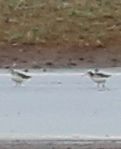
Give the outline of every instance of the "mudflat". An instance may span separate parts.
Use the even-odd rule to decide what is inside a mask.
[[[35,69],[50,68],[79,68],[108,67],[112,67],[121,66],[121,51],[120,46],[108,47],[103,48],[103,47],[83,46],[76,45],[54,46],[48,46],[21,44],[23,45],[15,44],[7,44],[0,46],[0,67],[3,68],[10,68],[14,63],[16,68],[31,68]]]

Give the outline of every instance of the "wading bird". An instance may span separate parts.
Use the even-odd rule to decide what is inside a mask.
[[[30,79],[32,77],[26,73],[26,72],[18,70],[12,69],[10,69],[11,74],[12,78],[11,79],[17,84],[15,85],[20,85],[26,80]]]
[[[92,71],[88,71],[87,73],[90,78],[96,83],[98,88],[101,88],[105,89],[105,84],[107,79],[111,77],[111,75],[98,72],[100,71],[98,70],[97,72],[97,70],[93,72]]]

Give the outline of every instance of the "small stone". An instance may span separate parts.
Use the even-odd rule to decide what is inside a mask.
[[[35,69],[40,69],[42,67],[37,64],[35,64],[31,67]]]
[[[24,52],[24,49],[19,49],[19,52]]]
[[[85,46],[87,46],[88,48],[89,44],[88,41],[87,43],[86,41]]]
[[[85,59],[82,57],[78,59],[81,61],[83,61]]]
[[[103,43],[99,40],[96,40],[96,47],[104,47]]]
[[[54,64],[51,62],[46,62],[45,64],[48,66],[52,66]]]
[[[74,62],[70,62],[69,65],[72,66],[76,66],[78,65]]]
[[[43,72],[47,72],[47,69],[45,68],[43,68]]]
[[[3,67],[6,69],[9,69],[10,67],[11,66],[7,65]]]
[[[57,19],[56,17],[56,21],[61,22],[64,20],[62,17],[58,17]]]

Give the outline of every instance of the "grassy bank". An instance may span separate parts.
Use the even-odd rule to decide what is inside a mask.
[[[0,43],[23,43],[34,44],[34,43],[46,45],[57,45],[72,44],[87,45],[85,46],[94,45],[99,46],[114,45],[116,44],[121,45],[121,0],[62,0],[1,0],[0,3]]]

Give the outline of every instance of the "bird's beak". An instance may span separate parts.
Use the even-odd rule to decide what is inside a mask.
[[[81,76],[83,77],[87,75],[87,73],[83,73]]]

